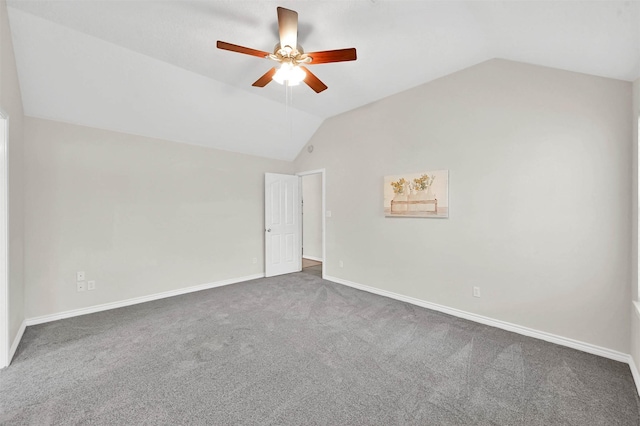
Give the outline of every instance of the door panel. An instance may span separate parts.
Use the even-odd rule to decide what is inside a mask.
[[[265,173],[265,276],[271,276],[301,271],[301,230],[299,180],[298,176]]]
[[[286,247],[285,251],[286,255],[286,261],[289,262],[293,262],[294,260],[294,254],[295,248],[294,235],[292,234],[288,234],[285,236],[286,242]]]

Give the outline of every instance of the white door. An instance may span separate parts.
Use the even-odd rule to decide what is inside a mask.
[[[265,273],[266,277],[301,271],[301,228],[300,191],[299,176],[265,173]]]

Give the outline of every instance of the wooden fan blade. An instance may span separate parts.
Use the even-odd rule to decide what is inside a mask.
[[[241,53],[258,57],[265,58],[270,54],[267,52],[261,51],[229,43],[221,41],[217,41],[217,48],[234,52]]]
[[[348,61],[352,61],[357,59],[356,50],[355,48],[347,48],[349,49],[344,49],[306,53],[310,58],[311,56],[312,60],[309,65],[337,62]]]
[[[272,77],[276,72],[276,67],[272,68],[268,71],[256,81],[252,84],[252,86],[257,87],[265,87],[268,83],[272,81]]]
[[[301,66],[300,67],[306,74],[306,78],[305,76],[304,82],[317,93],[320,93],[328,88],[323,82],[305,67]]]
[[[280,43],[281,49],[288,45],[293,49],[297,49],[298,25],[298,15],[295,11],[287,9],[281,7],[277,7],[278,23],[279,29]]]

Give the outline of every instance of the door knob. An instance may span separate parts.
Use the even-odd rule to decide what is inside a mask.
[[[271,232],[271,228],[270,228],[265,231],[267,232]]]

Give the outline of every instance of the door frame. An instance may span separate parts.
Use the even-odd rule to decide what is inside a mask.
[[[9,115],[0,108],[0,368],[4,368],[8,366],[11,360],[10,352],[11,346],[9,341],[10,335],[9,331],[10,323],[9,299],[10,295],[9,282],[9,260],[8,262],[9,248],[8,240],[9,236],[8,223],[9,218],[8,205],[8,183],[9,173],[8,166]]]
[[[322,188],[321,187],[322,207],[322,219],[321,223],[322,229],[322,278],[324,279],[326,272],[326,262],[327,258],[326,249],[326,169],[322,168],[303,172],[296,173],[300,178],[301,183],[299,187],[300,189],[300,198],[302,201],[302,177],[305,176],[317,174],[321,174]],[[301,230],[301,243],[303,244],[303,230]],[[302,262],[302,250],[299,255]],[[302,226],[302,220],[300,222]]]

